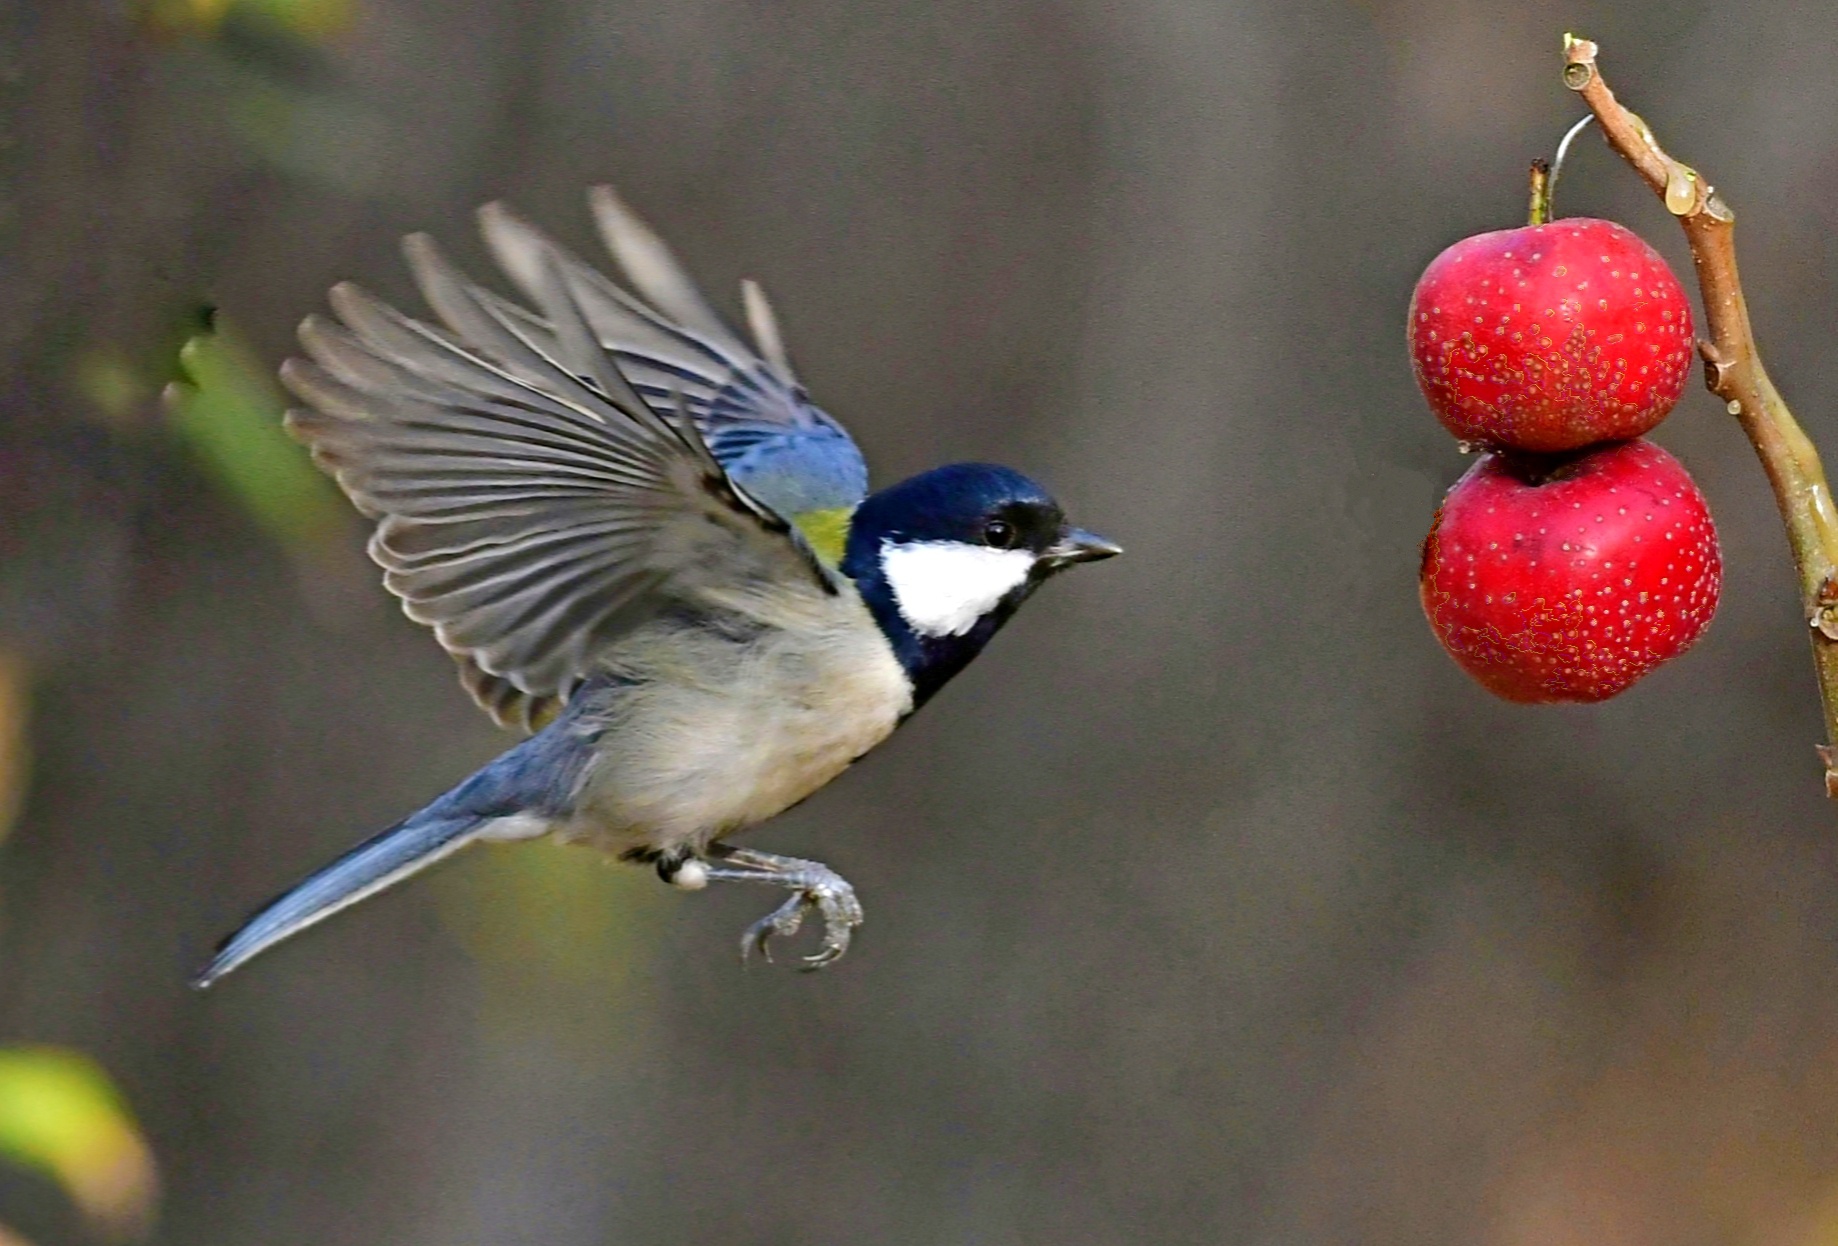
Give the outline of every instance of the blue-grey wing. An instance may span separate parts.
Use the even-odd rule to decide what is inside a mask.
[[[414,236],[405,248],[424,296],[444,324],[439,328],[404,316],[348,285],[335,288],[331,299],[343,325],[309,317],[300,334],[312,362],[289,360],[282,377],[307,406],[289,413],[289,425],[377,527],[369,549],[412,618],[429,625],[459,663],[467,688],[500,723],[529,725],[564,700],[618,638],[668,605],[834,594],[837,581],[788,521],[732,480],[713,457],[693,421],[634,392],[591,326],[587,311],[599,294],[557,248],[533,243],[519,275],[539,309],[532,314],[468,282],[424,236]]]
[[[637,293],[625,290],[588,265],[564,255],[570,281],[580,290],[581,313],[636,390],[656,406],[667,407],[679,401],[694,419],[713,454],[737,483],[780,515],[853,508],[868,492],[868,471],[860,450],[838,422],[811,403],[793,371],[775,316],[761,288],[752,282],[742,283],[745,309],[753,344],[746,342],[712,309],[661,238],[608,187],[598,187],[591,198],[600,233]],[[561,251],[535,228],[496,204],[482,212],[483,234],[503,270],[528,294],[541,279],[542,256]]]

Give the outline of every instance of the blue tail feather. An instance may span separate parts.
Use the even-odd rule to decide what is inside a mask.
[[[436,863],[479,837],[488,820],[473,816],[435,816],[432,810],[426,810],[362,843],[262,908],[220,946],[213,958],[193,980],[193,986],[201,990],[275,944]]]
[[[606,682],[584,688],[554,723],[504,753],[414,815],[352,849],[258,911],[220,946],[215,956],[192,981],[201,990],[275,944],[423,870],[473,842],[485,838],[524,838],[545,833],[549,820],[567,815],[600,733],[589,713]]]

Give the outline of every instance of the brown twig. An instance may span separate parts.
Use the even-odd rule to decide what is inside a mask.
[[[1609,144],[1636,169],[1678,218],[1688,241],[1705,305],[1707,337],[1697,344],[1706,364],[1706,385],[1725,403],[1755,447],[1776,497],[1799,574],[1803,605],[1809,623],[1826,724],[1827,744],[1819,748],[1828,796],[1838,795],[1838,672],[1838,516],[1819,456],[1767,375],[1758,352],[1738,274],[1734,245],[1734,214],[1716,190],[1694,170],[1666,154],[1644,121],[1617,101],[1596,66],[1597,45],[1566,34],[1563,80],[1593,112]]]
[[[1548,223],[1552,214],[1551,175],[1551,164],[1541,159],[1532,161],[1529,170],[1529,198],[1527,218],[1529,225],[1536,226]]]

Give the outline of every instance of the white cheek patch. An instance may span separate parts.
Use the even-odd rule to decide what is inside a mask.
[[[1026,582],[1035,562],[1035,554],[1025,549],[1005,550],[951,541],[900,543],[889,541],[882,544],[882,569],[903,618],[915,632],[932,637],[964,635],[1006,595]]]

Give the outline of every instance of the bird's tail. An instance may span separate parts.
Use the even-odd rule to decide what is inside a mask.
[[[201,990],[275,944],[423,870],[485,835],[491,819],[468,814],[440,814],[430,807],[361,844],[260,909],[221,944],[213,958],[193,979],[192,985]]]

